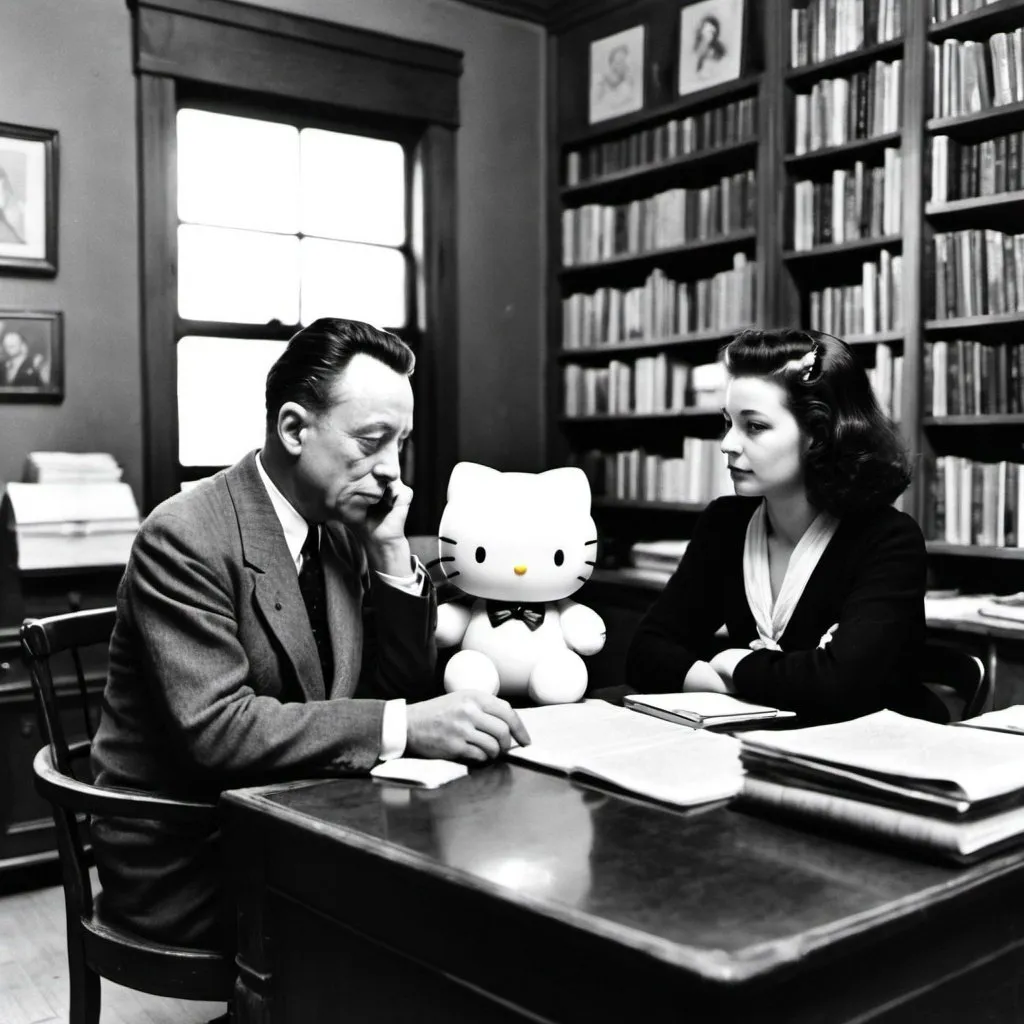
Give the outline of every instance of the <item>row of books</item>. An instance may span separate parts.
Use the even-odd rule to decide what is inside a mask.
[[[570,363],[563,367],[563,414],[567,416],[650,414],[680,412],[694,405],[694,397],[690,390],[690,366],[677,360],[670,360],[664,352],[654,356],[644,356],[629,362],[613,359],[605,367],[584,367]]]
[[[756,183],[754,169],[722,177],[718,183],[702,188],[673,188],[646,198],[615,205],[591,204],[562,210],[562,249],[564,266],[597,262],[623,255],[633,255],[715,238],[755,228]]]
[[[930,415],[935,416],[1024,413],[1024,344],[1003,344],[987,345],[975,340],[951,340],[937,340],[923,348],[923,384],[924,404]]]
[[[757,132],[757,100],[755,96],[730,102],[690,116],[668,120],[660,124],[634,131],[613,139],[570,150],[566,156],[565,180],[567,185],[575,185],[617,172],[646,166],[739,143],[755,137]]]
[[[929,0],[929,18],[932,23],[941,23],[953,18],[982,9],[990,4],[1002,2],[1002,0]]]
[[[807,250],[819,245],[838,244],[854,240],[900,233],[902,226],[902,191],[901,184],[902,158],[899,149],[886,147],[881,166],[870,166],[858,160],[852,168],[835,168],[829,181],[797,180],[793,185],[793,245],[796,250]]]
[[[1024,311],[1024,234],[1009,234],[993,229],[966,229],[961,231],[935,234],[933,241],[934,251],[935,316],[940,319]]]
[[[868,378],[882,412],[897,423],[902,417],[902,400],[904,359],[902,355],[895,355],[890,345],[879,344],[875,346],[875,365],[867,369]]]
[[[1024,474],[1017,462],[978,462],[958,455],[936,456],[928,474],[926,511],[924,529],[926,537],[952,544],[991,547],[1024,547]]]
[[[1011,32],[996,32],[986,41],[947,39],[937,44],[929,44],[929,57],[931,72],[931,115],[938,118],[960,116],[1024,100],[1024,29],[1018,28]]]
[[[666,579],[677,569],[689,543],[688,539],[671,538],[633,542],[629,548],[628,561],[629,565],[635,568],[663,574]]]
[[[641,448],[619,451],[587,450],[580,456],[580,465],[588,477],[594,496],[636,501],[681,502],[705,503],[717,497],[733,493],[733,486],[719,440],[685,437],[681,456],[673,457],[649,453]]]
[[[790,59],[792,67],[800,67],[821,62],[841,55],[900,38],[903,33],[903,0],[810,0],[805,6],[793,6],[790,17]]]
[[[889,62],[875,61],[868,70],[845,77],[826,79],[815,82],[810,91],[797,93],[794,98],[793,150],[796,155],[898,131],[901,123],[902,59]]]
[[[870,335],[885,331],[898,331],[902,324],[902,256],[882,249],[877,262],[865,261],[862,265],[861,283],[857,284],[830,286],[809,291],[809,321],[813,328],[842,337],[849,335]]]
[[[942,203],[963,199],[997,194],[1024,188],[1021,154],[1024,149],[1024,133],[1019,131],[973,144],[961,143],[949,136],[939,135],[932,138],[930,145],[931,187],[930,202]]]
[[[734,331],[753,322],[756,305],[756,264],[747,260],[744,254],[736,253],[733,269],[694,281],[678,281],[669,277],[659,268],[653,270],[641,287],[630,289],[601,288],[589,293],[574,293],[563,300],[563,345],[570,350],[640,341],[653,341],[699,331]]]

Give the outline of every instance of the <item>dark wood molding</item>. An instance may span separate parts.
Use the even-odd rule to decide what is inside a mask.
[[[457,51],[345,27],[332,23],[256,8],[229,0],[130,0],[135,19],[135,72],[166,76],[175,80],[306,101],[314,94],[319,102],[368,114],[459,126],[458,79],[462,71],[462,55]]]
[[[176,390],[177,369],[175,343],[175,318],[177,314],[176,247],[176,87],[172,78],[140,73],[137,84],[140,221],[143,435],[145,476],[143,501],[145,513],[178,490],[177,469],[178,416]]]
[[[465,4],[499,14],[543,25],[548,24],[556,0],[460,0]]]
[[[634,4],[636,0],[550,0],[547,27],[550,32],[558,34],[585,22],[594,21],[612,12],[625,9]]]

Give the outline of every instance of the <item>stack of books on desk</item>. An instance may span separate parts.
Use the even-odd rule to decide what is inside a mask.
[[[888,710],[851,721],[784,732],[756,731],[741,736],[741,761],[746,772],[740,799],[752,809],[832,831],[875,838],[940,859],[965,864],[1024,841],[1024,750],[1020,738],[983,729],[956,728],[908,718]]]

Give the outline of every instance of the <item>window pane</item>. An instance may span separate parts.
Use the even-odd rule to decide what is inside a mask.
[[[184,466],[228,466],[250,450],[262,445],[265,432],[265,385],[267,373],[286,345],[284,341],[231,339],[227,338],[186,336],[179,341],[177,348],[179,434],[179,461]]]
[[[399,250],[382,247],[309,239],[302,240],[302,323],[307,324],[322,316],[340,317],[364,321],[378,327],[401,327],[405,325],[405,258]]]
[[[181,109],[177,116],[178,172],[178,213],[180,220],[195,223],[293,233],[298,231],[299,164],[298,130],[293,126],[191,109]]]
[[[309,235],[386,245],[402,245],[406,239],[404,151],[399,143],[314,129],[303,129],[301,134],[302,192],[302,233]]]
[[[180,316],[190,319],[262,324],[276,318],[285,324],[298,323],[299,269],[299,240],[295,237],[225,229],[181,225],[178,231],[178,304]]]

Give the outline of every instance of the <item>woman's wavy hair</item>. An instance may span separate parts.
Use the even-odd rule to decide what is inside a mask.
[[[732,377],[750,376],[773,380],[784,389],[788,407],[809,442],[803,461],[808,499],[814,507],[839,517],[891,504],[909,485],[911,477],[907,454],[892,422],[882,413],[865,372],[849,346],[838,338],[814,331],[787,328],[774,330],[743,330],[724,349],[725,367]]]

